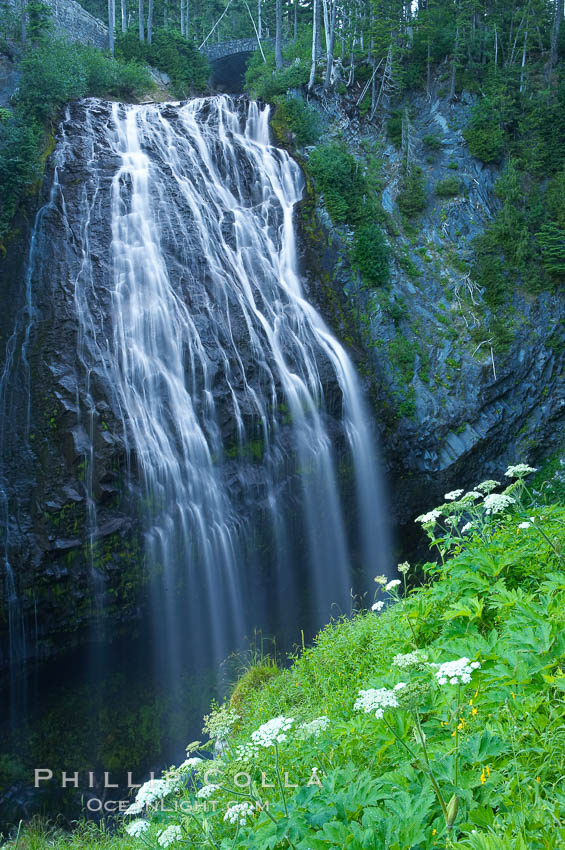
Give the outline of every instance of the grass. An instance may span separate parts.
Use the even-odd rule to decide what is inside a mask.
[[[410,850],[437,847],[479,850],[557,850],[565,842],[565,794],[561,785],[565,767],[565,576],[565,515],[562,465],[554,460],[545,476],[509,483],[504,492],[508,504],[499,512],[486,513],[488,501],[461,494],[441,506],[437,521],[421,520],[440,559],[417,569],[403,564],[397,586],[375,585],[378,611],[361,610],[322,629],[313,646],[299,650],[284,670],[262,657],[244,673],[228,704],[214,707],[204,726],[224,752],[223,757],[169,773],[176,788],[166,798],[166,811],[148,811],[146,831],[137,839],[83,824],[71,836],[35,823],[5,847],[41,850],[45,847],[151,847],[159,850],[158,835],[169,826],[178,826],[180,839],[169,846],[225,848],[329,848]],[[468,683],[439,685],[433,665],[465,657],[477,664]],[[384,689],[397,696],[398,706],[386,709],[382,718],[354,708],[361,689]],[[253,746],[253,731],[275,718],[290,729],[272,746]],[[235,803],[248,803],[247,823],[231,823],[224,812]],[[215,812],[198,790],[211,781]],[[195,743],[191,754],[208,747]],[[267,739],[273,722],[261,732]],[[400,681],[406,687],[392,691]]]

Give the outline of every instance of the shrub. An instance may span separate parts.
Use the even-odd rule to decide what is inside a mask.
[[[362,276],[364,282],[372,286],[383,286],[388,283],[390,276],[390,249],[379,226],[374,223],[368,223],[359,227],[355,234],[353,254],[354,260]]]
[[[442,198],[451,197],[459,194],[461,184],[458,178],[454,177],[448,177],[437,182],[434,188],[434,191],[437,196]]]
[[[429,148],[433,150],[437,150],[441,148],[441,139],[438,135],[434,134],[425,134],[422,140],[425,145]]]
[[[319,112],[307,104],[299,97],[286,97],[276,97],[275,102],[277,107],[272,122],[273,129],[279,138],[283,138],[289,133],[293,133],[298,143],[302,145],[314,144],[320,136],[322,121]]]
[[[497,162],[502,158],[505,144],[504,133],[497,112],[486,97],[474,110],[471,120],[463,132],[464,137],[467,143],[470,154],[486,163]]]
[[[542,264],[545,269],[552,277],[561,278],[565,277],[565,231],[560,228],[554,223],[548,223],[543,225],[540,231],[536,234],[539,242],[542,259]]]
[[[18,102],[25,111],[42,121],[54,114],[65,102],[84,96],[87,92],[87,72],[85,67],[81,48],[61,40],[54,40],[47,42],[43,42],[25,56],[21,64],[21,79],[18,97]]]
[[[324,193],[325,200],[327,209],[334,223],[355,223],[362,213],[364,181],[359,172],[359,162],[342,146],[334,144],[320,147],[313,151],[309,160],[309,168],[316,182],[318,189]]]
[[[406,216],[411,217],[424,210],[427,198],[424,176],[421,168],[416,167],[402,180],[400,190],[397,196],[397,204],[399,208]]]
[[[402,115],[400,110],[394,110],[389,117],[387,124],[387,134],[389,139],[395,147],[399,149],[402,144]]]
[[[250,59],[245,77],[246,88],[251,96],[273,102],[277,96],[284,95],[290,89],[300,88],[308,82],[310,71],[310,65],[298,55],[292,63],[279,71],[275,70],[275,59],[273,51],[265,51],[266,63],[258,50]]]

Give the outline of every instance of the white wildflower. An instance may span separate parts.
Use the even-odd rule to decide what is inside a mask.
[[[511,478],[516,478],[520,479],[529,475],[537,471],[537,469],[531,467],[526,464],[518,464],[513,466],[509,466],[505,473],[505,476]]]
[[[531,527],[531,523],[528,521],[524,521],[518,525],[518,529],[527,529]]]
[[[377,601],[371,606],[371,610],[375,612],[379,612],[383,609],[385,604],[384,601]]]
[[[410,568],[410,564],[406,561],[407,562],[400,563],[397,568],[399,573],[405,575],[409,572]]]
[[[385,587],[385,591],[389,591],[395,588],[401,584],[401,580],[395,579],[388,582]]]
[[[267,748],[275,745],[275,744],[284,742],[287,738],[286,733],[290,728],[294,722],[294,718],[286,718],[283,716],[279,716],[268,721],[251,734],[252,743]]]
[[[387,577],[384,575],[380,575],[375,577],[374,581],[379,585],[384,586],[387,582]]]
[[[202,786],[198,791],[196,795],[199,799],[207,799],[213,795],[217,791],[222,787],[218,784],[211,783]]]
[[[473,502],[483,497],[482,493],[475,489],[470,491],[469,491],[462,497],[461,502]]]
[[[457,499],[463,494],[464,490],[462,489],[457,489],[453,491],[451,491],[448,493],[444,494],[444,498],[448,501],[453,501]]]
[[[138,814],[146,807],[162,799],[174,790],[174,786],[170,782],[160,779],[152,779],[142,785],[137,794],[135,802],[129,806],[126,810],[125,814]]]
[[[199,757],[192,757],[187,759],[179,766],[178,771],[184,771],[192,769],[203,762],[203,759]]]
[[[258,748],[249,743],[244,745],[238,745],[236,749],[235,758],[239,761],[250,761],[256,758],[258,752]]]
[[[301,724],[297,732],[298,737],[301,738],[318,737],[321,733],[327,729],[330,723],[329,716],[323,715],[316,718],[311,721]]]
[[[211,739],[220,739],[224,741],[227,739],[232,728],[241,717],[226,703],[221,706],[214,708],[212,712],[204,717],[204,721],[203,732],[207,733]]]
[[[242,826],[246,824],[248,818],[252,817],[255,810],[253,805],[248,802],[241,802],[243,803],[235,804],[228,808],[224,816],[224,821]]]
[[[461,658],[441,664],[435,674],[438,684],[443,685],[449,684],[454,685],[470,683],[472,671],[481,667],[480,662],[470,662],[470,659],[466,657]]]
[[[407,686],[406,683],[400,682],[394,686],[393,690],[396,691],[400,690],[406,687]]]
[[[138,819],[131,822],[125,827],[125,831],[132,837],[138,837],[149,828],[150,825],[148,821],[142,819]]]
[[[395,691],[384,688],[379,689],[367,689],[359,691],[359,696],[354,705],[354,709],[360,711],[367,713],[374,713],[378,720],[384,716],[384,709],[389,708],[395,708],[399,706]]]
[[[182,831],[180,826],[176,825],[173,825],[160,832],[157,840],[160,846],[166,848],[172,844],[181,840],[182,838]]]
[[[419,652],[410,652],[405,654],[398,654],[394,656],[392,664],[400,669],[407,669],[422,663],[423,660]]]
[[[415,522],[419,523],[424,525],[437,522],[436,521],[442,514],[440,510],[435,509],[425,514],[423,514],[416,518]]]
[[[510,505],[515,503],[515,499],[509,495],[503,494],[490,494],[485,497],[484,504],[487,514],[490,514],[500,512],[504,510]]]
[[[481,491],[485,493],[489,493],[497,487],[500,486],[500,482],[493,480],[487,480],[477,485],[475,489]]]
[[[462,527],[461,532],[462,534],[466,534],[465,533],[473,528],[473,523],[469,522],[468,522]]]

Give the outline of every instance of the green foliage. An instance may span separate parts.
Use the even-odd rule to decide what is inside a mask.
[[[411,217],[424,210],[426,206],[427,198],[424,174],[421,168],[415,166],[409,174],[402,179],[397,197],[397,204],[402,213],[407,216]]]
[[[38,126],[33,123],[27,123],[22,117],[9,114],[4,115],[0,121],[0,184],[2,188],[0,199],[0,240],[8,230],[17,208],[23,197],[28,186],[36,181],[39,175],[40,133]]]
[[[425,145],[432,150],[439,150],[441,147],[441,137],[435,134],[427,134],[423,136],[422,140]]]
[[[279,96],[275,98],[276,110],[271,123],[277,137],[281,140],[288,138],[288,134],[293,134],[299,145],[310,145],[315,144],[320,135],[322,127],[322,120],[319,112],[305,102],[302,98],[287,96],[288,97]]]
[[[267,676],[259,660],[257,676],[246,670],[243,680],[250,683],[233,716],[228,705],[213,710],[212,748],[220,726],[227,730],[227,747],[221,759],[194,763],[190,772],[172,772],[176,790],[145,816],[151,823],[142,840],[123,835],[102,834],[93,826],[67,837],[33,827],[22,832],[22,845],[37,850],[49,847],[102,848],[156,846],[160,830],[179,824],[185,846],[213,846],[238,850],[270,850],[279,847],[366,850],[383,847],[407,850],[445,846],[478,850],[560,850],[565,838],[561,784],[564,763],[565,657],[565,509],[562,504],[537,502],[525,481],[526,471],[494,499],[504,500],[487,514],[487,492],[500,489],[496,482],[481,482],[481,500],[461,494],[438,508],[438,515],[419,519],[434,545],[442,550],[442,563],[431,562],[418,569],[399,564],[400,587],[385,586],[387,578],[376,577],[376,611],[361,610],[333,622],[320,632],[312,646],[291,657],[291,666]],[[436,675],[440,664],[459,660],[474,664],[467,679],[455,684]],[[357,703],[361,694],[384,688],[393,698],[380,714]],[[230,801],[250,802],[246,818],[237,825],[224,816]],[[213,782],[214,807],[202,808],[199,787]],[[276,741],[263,724],[286,720],[286,731]],[[264,745],[249,749],[252,734],[261,726]],[[563,474],[559,463],[544,482]]]
[[[311,155],[308,162],[309,169],[316,182],[317,188],[323,193],[327,209],[334,223],[338,224],[344,222],[355,223],[361,214],[363,205],[363,193],[364,183],[360,170],[359,162],[342,145],[332,144],[316,148]]]
[[[392,111],[387,123],[386,128],[388,137],[392,144],[398,149],[400,149],[402,142],[402,112],[398,109]]]
[[[171,79],[173,95],[181,100],[195,93],[201,93],[207,90],[210,71],[209,63],[205,55],[198,50],[193,43],[185,38],[178,31],[155,28],[150,46],[147,42],[140,43],[136,30],[129,30],[124,34],[117,34],[115,51],[116,56],[124,60],[148,64],[169,75]]]
[[[549,223],[543,225],[537,236],[541,252],[543,266],[550,275],[561,279],[565,276],[565,231],[563,230],[554,223]]]
[[[390,276],[390,250],[378,225],[374,223],[368,223],[359,227],[355,234],[353,256],[364,282],[371,286],[383,286],[388,283]]]
[[[486,163],[497,162],[502,158],[505,145],[504,134],[495,104],[487,98],[483,98],[474,109],[471,120],[463,132],[464,137],[467,142],[470,154]]]
[[[52,11],[50,7],[39,0],[31,0],[26,4],[27,26],[27,34],[30,39],[34,41],[50,33],[53,29]]]
[[[461,181],[456,177],[447,177],[446,179],[440,180],[435,184],[434,191],[437,196],[442,198],[451,197],[459,194],[461,187]]]
[[[266,62],[258,49],[249,59],[245,80],[247,92],[253,97],[271,101],[293,89],[299,89],[308,83],[310,72],[312,31],[310,27],[304,27],[300,32],[298,40],[290,42],[283,50],[285,65],[279,72],[275,68],[275,55],[273,50],[264,49]]]

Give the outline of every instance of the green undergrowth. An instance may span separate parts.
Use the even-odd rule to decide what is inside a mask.
[[[399,579],[377,576],[375,597],[365,600],[367,608],[333,622],[320,632],[312,646],[298,650],[284,670],[262,658],[239,679],[230,702],[213,708],[203,727],[210,744],[194,742],[187,748],[189,761],[166,774],[161,786],[141,788],[139,810],[126,818],[127,828],[138,836],[101,836],[96,846],[237,848],[269,848],[379,850],[421,850],[438,847],[478,850],[557,850],[565,843],[565,794],[561,783],[565,768],[565,508],[563,502],[563,467],[557,460],[546,475],[527,482],[532,470],[522,465],[510,469],[503,483],[484,481],[472,491],[455,490],[438,508],[418,518],[439,558],[418,568],[399,564]],[[49,843],[35,827],[21,834],[19,848],[91,847],[85,832]],[[222,753],[213,760],[199,757],[208,749]],[[440,666],[452,662],[451,673]]]

